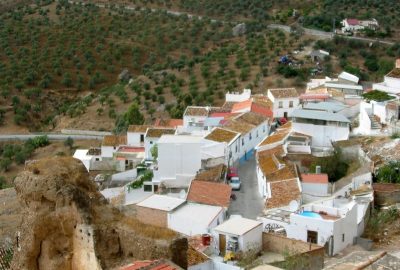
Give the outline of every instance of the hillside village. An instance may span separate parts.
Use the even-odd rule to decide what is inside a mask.
[[[358,269],[400,269],[400,57],[400,47],[396,41],[398,29],[392,29],[379,17],[379,22],[366,13],[358,19],[341,14],[338,23],[332,13],[326,21],[310,20],[320,15],[306,12],[302,2],[300,11],[291,7],[285,14],[274,7],[265,30],[248,20],[238,21],[249,15],[205,18],[212,4],[195,13],[196,1],[119,1],[112,5],[100,0],[87,5],[78,1],[63,1],[35,4],[44,22],[27,26],[24,30],[62,21],[68,31],[76,30],[75,43],[79,35],[87,35],[85,59],[92,64],[85,67],[88,74],[80,76],[81,62],[71,51],[62,56],[75,65],[61,77],[61,58],[49,70],[58,69],[58,78],[47,80],[48,74],[31,79],[53,85],[73,88],[78,84],[76,93],[38,88],[10,87],[11,83],[18,85],[22,71],[13,79],[0,77],[3,98],[0,102],[0,123],[5,130],[14,119],[11,130],[24,131],[17,134],[0,134],[0,141],[11,141],[11,145],[0,145],[0,168],[5,173],[11,166],[18,174],[0,175],[0,270],[39,269],[191,270]],[[86,26],[84,34],[78,31],[79,25],[100,17],[109,19],[114,31],[106,30],[107,22],[95,31]],[[250,16],[263,16],[266,3],[254,6]],[[19,20],[15,12],[3,32],[12,41],[11,22]],[[68,26],[65,15],[81,17],[85,18]],[[141,23],[151,23],[153,32],[140,32]],[[167,43],[175,39],[187,44],[174,48]],[[124,67],[115,85],[109,86],[120,67]],[[144,47],[125,45],[141,38]],[[3,42],[7,57],[12,55],[11,45]],[[28,16],[38,14],[27,8],[19,11]],[[0,62],[0,74],[12,74]],[[96,60],[105,73],[94,72]],[[106,45],[91,48],[98,38]],[[185,27],[190,28],[191,38],[183,35]],[[86,81],[91,84],[90,91],[82,90]],[[116,62],[106,55],[110,51],[115,53]],[[153,36],[157,36],[158,45],[152,48]],[[102,59],[90,55],[93,48]],[[346,52],[348,46],[361,53]],[[62,32],[60,41],[70,34]],[[156,21],[146,20],[152,16],[157,16]],[[46,12],[40,8],[51,4]],[[57,145],[42,149],[55,141]],[[118,36],[121,43],[112,41]],[[159,28],[163,22],[168,28]]]
[[[112,204],[127,210],[143,223],[173,230],[187,237],[191,246],[202,258],[187,269],[241,269],[250,265],[243,265],[244,257],[254,253],[253,263],[279,265],[284,259],[281,255],[285,250],[297,255],[312,254],[307,263],[311,269],[323,269],[324,256],[335,256],[354,244],[370,249],[372,242],[363,237],[365,230],[374,208],[376,195],[382,186],[373,184],[373,175],[385,162],[378,162],[358,144],[345,144],[350,139],[361,135],[376,136],[396,136],[400,129],[400,80],[397,75],[400,69],[400,60],[396,60],[395,68],[384,77],[384,82],[374,84],[371,90],[364,90],[357,76],[343,72],[336,78],[313,79],[308,83],[306,92],[301,94],[294,88],[282,88],[266,89],[265,93],[253,95],[251,89],[226,94],[224,104],[220,107],[187,106],[182,119],[157,119],[152,125],[130,125],[125,135],[105,135],[100,148],[77,149],[73,157],[80,159],[89,173],[104,171],[93,178],[105,198]],[[356,169],[334,180],[318,160],[337,155],[346,162],[357,161]],[[373,100],[377,92],[387,94],[388,100]],[[394,139],[395,155],[399,153],[399,139]],[[140,269],[131,266],[120,269]],[[309,166],[314,159],[315,166]]]

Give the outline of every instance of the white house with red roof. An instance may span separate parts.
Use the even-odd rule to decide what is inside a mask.
[[[302,191],[303,197],[304,195],[315,196],[319,196],[321,197],[330,195],[329,190],[329,185],[328,176],[327,174],[317,173],[313,174],[309,173],[307,174],[303,173],[305,174],[301,174],[301,179]]]
[[[352,18],[346,18],[341,22],[342,26],[342,32],[355,32],[366,29],[367,28],[373,30],[379,29],[379,25],[376,19],[364,20],[360,20]]]

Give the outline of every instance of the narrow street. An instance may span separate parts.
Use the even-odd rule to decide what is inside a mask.
[[[236,195],[236,200],[232,200],[229,209],[230,214],[239,214],[243,216],[243,217],[255,219],[262,211],[264,207],[264,203],[262,198],[258,192],[258,188],[256,172],[256,163],[254,155],[253,155],[250,160],[241,163],[238,168],[239,176],[241,180],[241,190],[232,192]]]

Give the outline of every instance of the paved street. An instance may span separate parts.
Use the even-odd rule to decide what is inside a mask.
[[[75,140],[94,140],[92,139],[102,140],[104,136],[88,135],[79,135],[73,134],[69,135],[63,134],[46,133],[42,133],[40,134],[12,134],[0,135],[0,141],[20,140],[23,141],[34,138],[39,136],[46,135],[48,136],[49,140],[65,140],[69,137],[70,137]]]
[[[262,197],[258,194],[258,189],[256,173],[256,161],[253,155],[251,159],[239,165],[238,171],[242,184],[240,191],[233,191],[237,198],[231,201],[231,205],[229,209],[229,214],[239,214],[247,218],[255,218],[261,213],[264,206]]]

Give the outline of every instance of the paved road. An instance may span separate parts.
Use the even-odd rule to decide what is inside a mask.
[[[239,165],[238,169],[240,178],[242,182],[242,186],[240,191],[233,191],[237,198],[235,201],[232,201],[229,210],[229,214],[239,214],[243,216],[243,217],[255,219],[262,211],[264,207],[264,203],[262,198],[258,192],[258,188],[256,172],[256,162],[254,156],[251,159]]]
[[[23,140],[21,141],[24,141],[36,137],[40,136],[47,135],[50,140],[65,140],[69,137],[70,137],[75,140],[102,140],[104,136],[83,135],[74,135],[56,134],[52,134],[47,134],[8,134],[4,135],[4,134],[0,135],[0,141]]]

